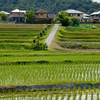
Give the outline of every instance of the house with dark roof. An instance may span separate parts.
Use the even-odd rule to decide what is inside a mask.
[[[35,12],[35,19],[47,19],[48,17],[48,13],[44,10],[40,9],[39,11]]]
[[[48,14],[48,12],[42,9],[38,10],[40,11],[35,12],[35,18],[34,23],[52,23],[53,19],[55,19],[57,16],[54,14]]]

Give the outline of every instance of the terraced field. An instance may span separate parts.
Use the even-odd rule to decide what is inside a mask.
[[[69,27],[60,27],[57,34],[56,35],[56,44],[52,51],[51,48],[47,51],[35,51],[31,50],[28,48],[37,37],[48,25],[36,25],[38,26],[32,25],[12,25],[8,26],[3,24],[0,29],[0,99],[3,100],[100,100],[100,47],[100,29],[81,28]],[[52,28],[51,26],[46,33],[40,39],[40,41],[44,41],[47,37]],[[59,48],[55,48],[58,46],[59,44]]]
[[[53,47],[56,49],[63,50],[64,51],[68,51],[68,50],[72,51],[76,52],[74,51],[85,52],[100,52],[100,28],[92,29],[94,28],[88,28],[72,27],[60,27],[58,31],[58,33],[55,38],[56,40],[55,39],[56,44],[54,45],[59,44],[57,45],[59,46],[55,48],[55,46]]]
[[[9,26],[6,24],[2,25],[0,25],[0,49],[4,49],[8,50],[6,49],[13,50],[19,50],[28,49],[33,42],[33,40],[37,39],[37,36],[40,36],[40,33],[49,25],[25,25],[21,24],[23,25],[19,25],[13,24],[14,25],[10,24],[12,25],[9,24]],[[48,35],[46,35],[46,32],[43,37],[39,39],[41,40],[45,39]]]

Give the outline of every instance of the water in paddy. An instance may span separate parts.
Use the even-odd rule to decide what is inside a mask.
[[[68,99],[68,96],[66,96],[62,99],[61,95],[60,97],[59,95],[58,99],[56,99],[56,95],[52,97],[51,96],[45,97],[46,96],[40,97],[18,97],[8,98],[4,98],[0,99],[0,100],[86,100],[86,95],[82,95],[81,99],[80,98],[79,94],[78,96],[77,94],[76,99],[74,99],[74,96],[71,96],[70,99]],[[97,99],[97,94],[94,94],[93,97],[93,99],[90,98],[92,98],[91,95],[87,95],[87,100],[100,100],[100,99]],[[100,95],[99,96],[100,98]]]

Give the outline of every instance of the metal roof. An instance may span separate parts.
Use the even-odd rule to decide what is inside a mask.
[[[66,12],[71,13],[76,13],[83,14],[83,12],[77,10],[71,9],[67,9],[69,10],[65,10]]]
[[[94,12],[90,15],[96,15],[100,14],[100,11],[96,12]]]
[[[10,13],[4,11],[0,11],[0,13],[9,15]]]
[[[19,12],[26,13],[26,11],[17,9],[14,10],[10,12]]]

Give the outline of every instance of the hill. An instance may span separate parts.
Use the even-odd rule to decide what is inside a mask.
[[[0,0],[0,10],[10,11],[16,8],[24,9],[27,10],[32,8],[33,7],[35,11],[36,11],[41,8],[42,9],[43,9],[49,12],[50,13],[56,13],[62,10],[71,9],[81,10],[82,11],[86,13],[92,13],[92,12],[100,10],[100,3],[94,2],[91,0],[81,0],[81,3],[80,0],[10,0],[4,1],[6,0]]]

